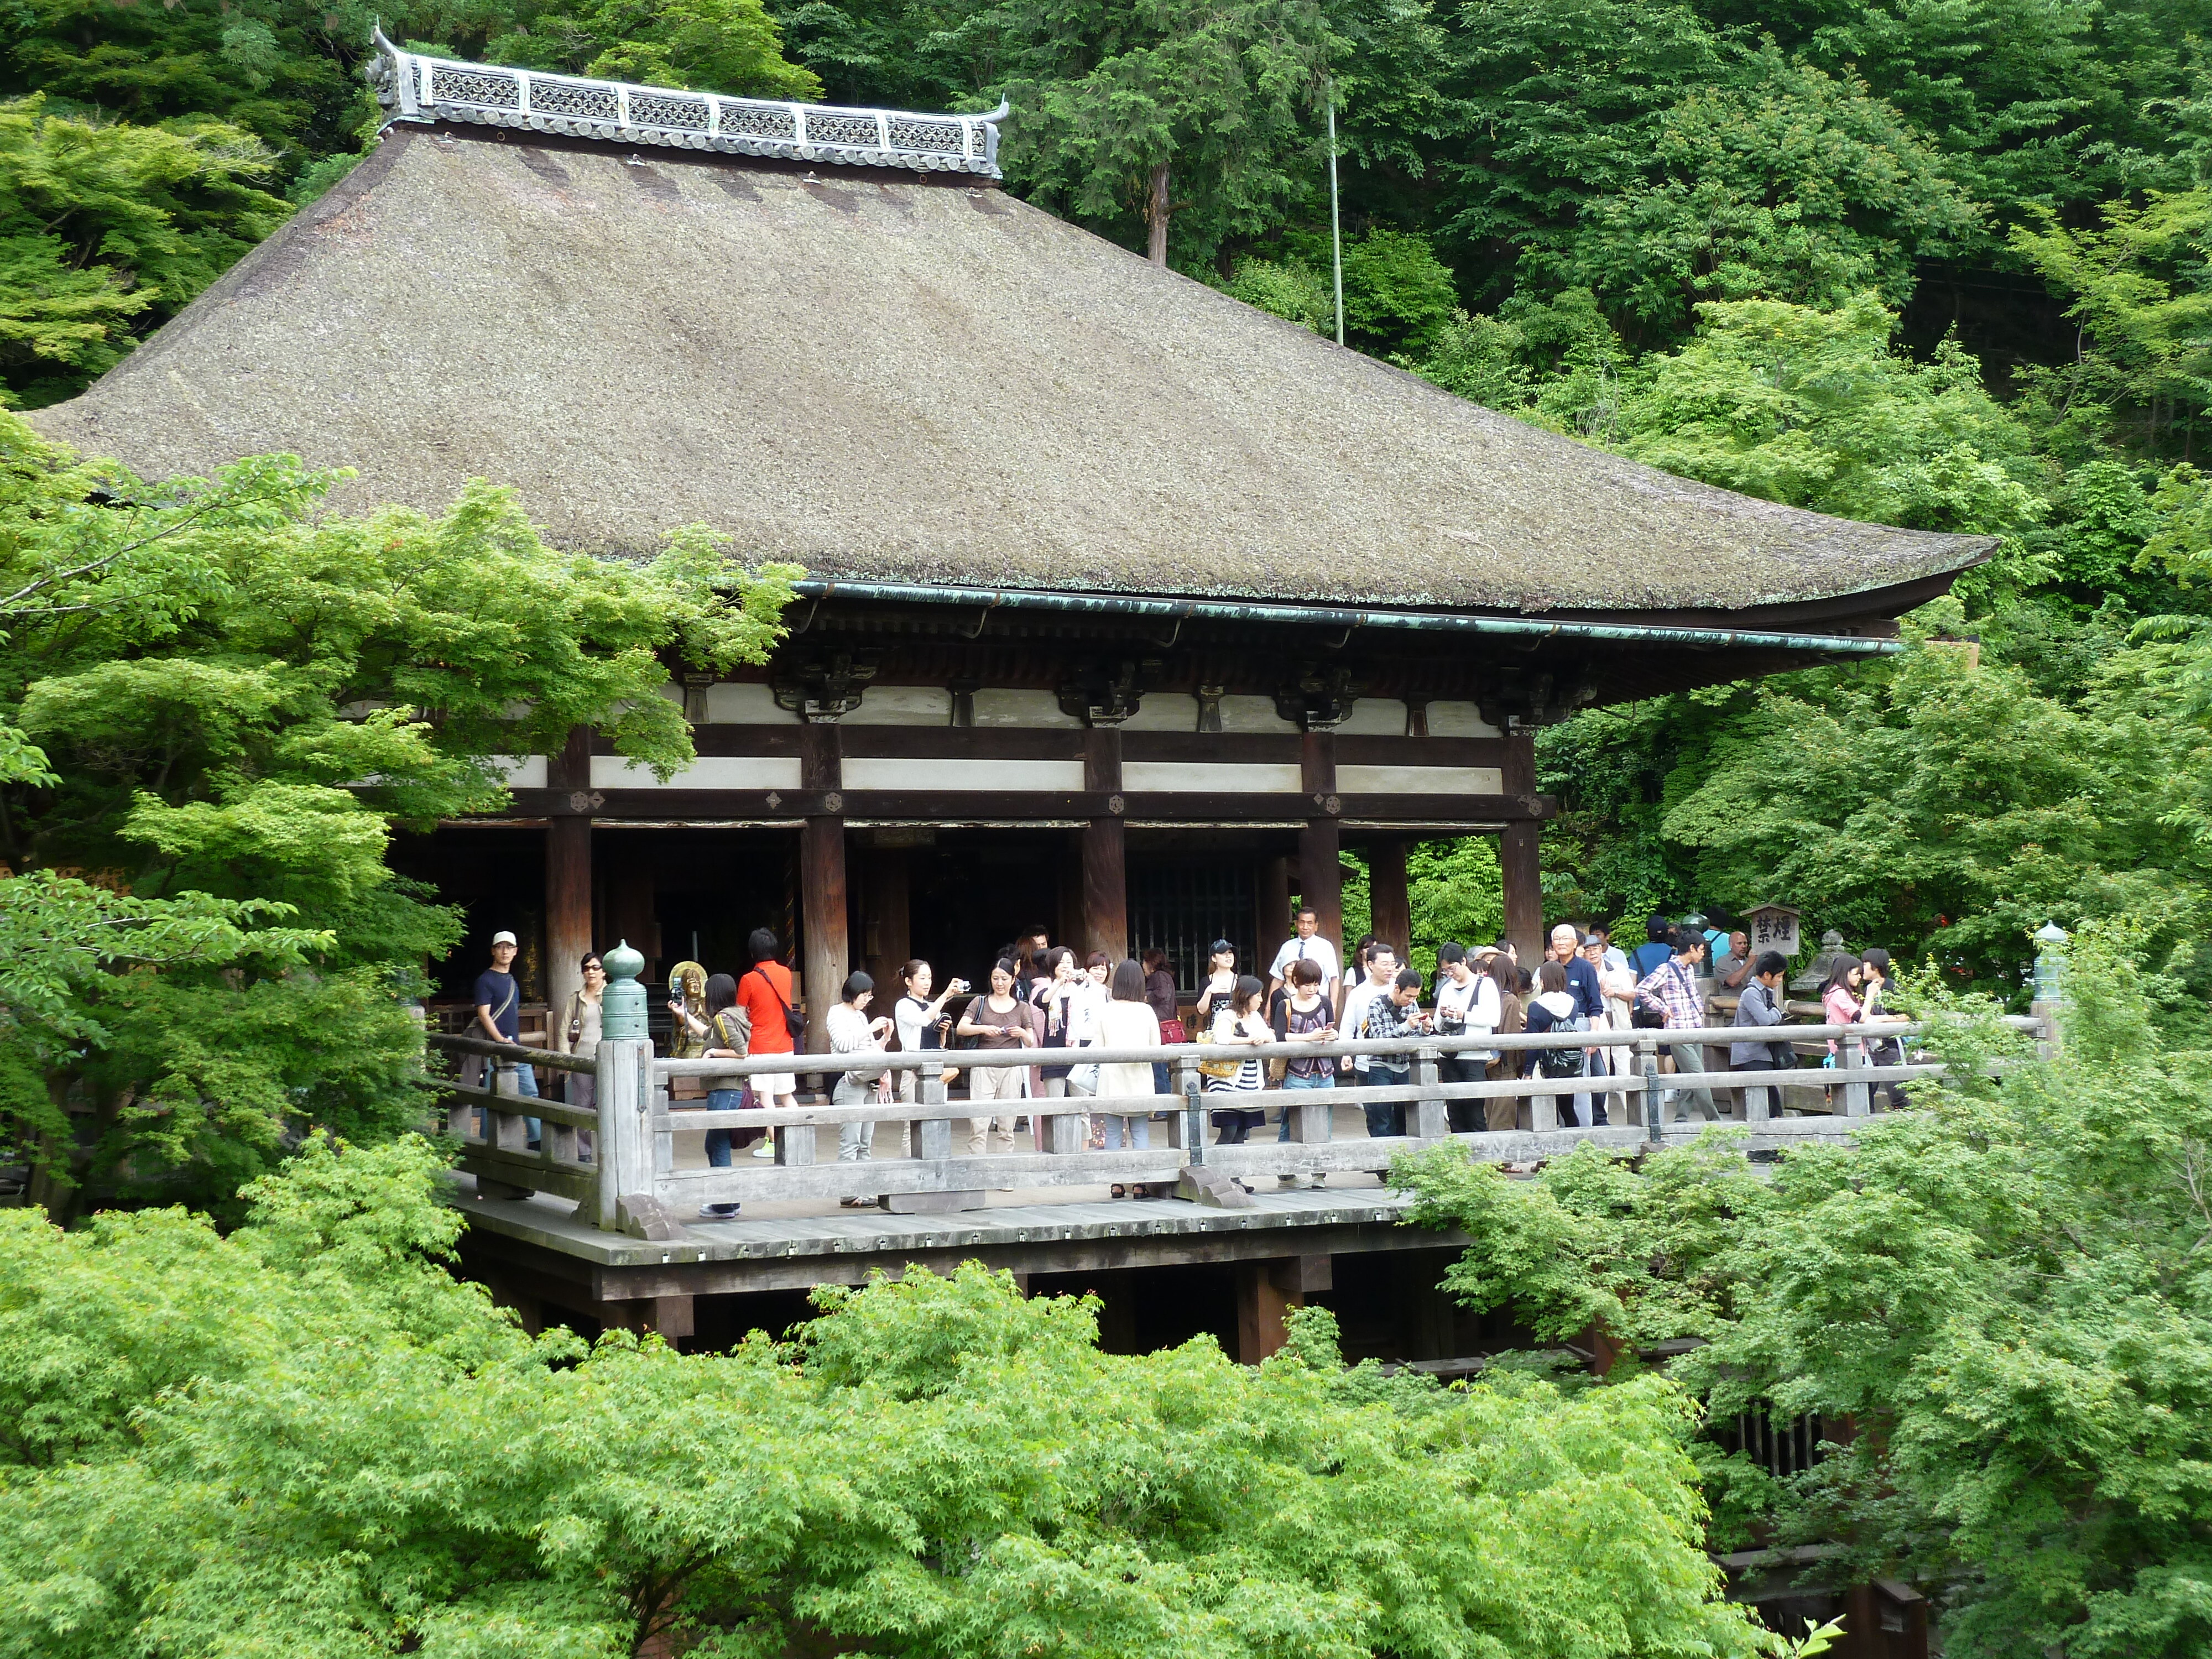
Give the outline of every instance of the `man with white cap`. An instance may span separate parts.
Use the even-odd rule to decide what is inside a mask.
[[[502,930],[493,934],[490,949],[491,966],[477,978],[473,997],[476,1035],[490,1041],[519,1047],[519,984],[510,970],[519,948],[514,933]],[[522,1063],[515,1067],[516,1093],[535,1099],[538,1095],[532,1066]],[[532,1118],[527,1123],[528,1137],[533,1144],[540,1138],[539,1121]]]

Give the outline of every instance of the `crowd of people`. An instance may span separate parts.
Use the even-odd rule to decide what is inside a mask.
[[[1541,961],[1523,965],[1511,940],[1441,945],[1431,983],[1385,939],[1362,938],[1346,964],[1307,908],[1263,972],[1242,970],[1232,943],[1216,939],[1187,1024],[1164,951],[1117,962],[1101,951],[1081,957],[1036,927],[999,952],[981,989],[918,958],[901,965],[884,1012],[874,978],[854,971],[823,1017],[827,1055],[837,1057],[833,1104],[916,1098],[922,1071],[869,1064],[870,1055],[959,1048],[1035,1053],[1030,1065],[943,1068],[943,1082],[965,1091],[967,1152],[1012,1150],[1024,1127],[1036,1151],[1147,1147],[1153,1110],[1119,1103],[1170,1095],[1168,1065],[1085,1062],[1082,1049],[1122,1050],[1195,1042],[1249,1054],[1203,1060],[1197,1069],[1219,1141],[1239,1145],[1266,1123],[1266,1113],[1236,1098],[1273,1086],[1289,1091],[1409,1085],[1411,1053],[1327,1055],[1315,1050],[1334,1042],[1652,1030],[1679,1073],[1708,1074],[1705,1045],[1664,1036],[1711,1025],[1711,990],[1736,994],[1729,1065],[1736,1073],[1795,1068],[1793,1043],[1772,1031],[1784,1020],[1786,959],[1771,951],[1752,956],[1746,936],[1650,917],[1642,943],[1623,951],[1605,927],[1555,926]],[[749,967],[735,976],[682,963],[671,977],[669,1053],[678,1059],[793,1056],[792,1070],[754,1073],[742,1088],[709,1090],[675,1079],[671,1103],[719,1110],[795,1103],[805,1022],[775,933],[760,928],[748,940]],[[1626,1098],[1603,1084],[1632,1054],[1614,1044],[1568,1045],[1537,1049],[1458,1046],[1440,1062],[1445,1083],[1538,1076],[1556,1082],[1561,1118],[1583,1127],[1605,1124]],[[1823,1023],[1878,1026],[1902,1021],[1886,1006],[1891,958],[1878,948],[1836,961],[1820,992]],[[477,1034],[513,1044],[517,1032],[513,934],[499,933],[475,992]],[[554,1048],[587,1057],[599,1043],[605,972],[595,952],[582,960],[582,985],[551,1019]],[[1503,1096],[1446,1103],[1454,1133],[1521,1127],[1522,1100]],[[738,1152],[774,1157],[764,1131],[715,1127],[704,1135],[708,1164],[726,1168]],[[871,1159],[876,1125],[857,1118],[839,1127],[840,1160]],[[1702,1084],[1665,1091],[1674,1114],[1720,1116],[1712,1090]],[[1404,1103],[1362,1103],[1370,1137],[1406,1133]],[[1118,1108],[1086,1114],[1024,1110],[1028,1103],[1073,1097],[1111,1099]],[[1870,1064],[1902,1060],[1896,1039],[1869,1040]],[[590,1104],[591,1076],[570,1074],[571,1104]],[[714,1202],[701,1214],[726,1219],[738,1206]],[[1277,1113],[1279,1140],[1291,1139],[1292,1113]],[[530,1066],[521,1066],[519,1091],[537,1095]],[[1146,1196],[1142,1184],[1115,1185],[1113,1196]]]

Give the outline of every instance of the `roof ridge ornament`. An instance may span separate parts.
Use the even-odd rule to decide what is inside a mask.
[[[954,172],[1000,179],[998,123],[1011,112],[1007,102],[983,113],[935,114],[738,98],[695,90],[652,87],[441,58],[401,50],[386,38],[379,25],[372,31],[374,53],[364,70],[390,120],[424,124],[446,119],[632,144],[647,144],[823,163]]]

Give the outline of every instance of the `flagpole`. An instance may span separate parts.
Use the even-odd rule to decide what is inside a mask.
[[[1328,140],[1335,325],[1336,343],[1344,345],[1344,303],[1336,134],[1334,106],[1333,82],[1328,88]]]

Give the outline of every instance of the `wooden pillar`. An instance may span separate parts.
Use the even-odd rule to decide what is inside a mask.
[[[1256,954],[1253,971],[1258,973],[1273,959],[1275,951],[1291,934],[1290,859],[1278,855],[1264,861],[1261,866],[1255,895],[1255,925]]]
[[[545,976],[550,1018],[557,1020],[570,995],[581,988],[580,957],[592,948],[592,830],[588,811],[556,811],[549,820],[545,866]],[[548,768],[550,788],[588,796],[590,783],[590,732],[587,727],[573,728],[561,753]]]
[[[1401,966],[1409,960],[1411,922],[1406,842],[1401,838],[1389,837],[1368,844],[1371,919],[1370,925],[1378,940],[1393,945]]]
[[[1301,831],[1298,852],[1301,903],[1316,912],[1318,934],[1342,951],[1343,932],[1340,824],[1335,815],[1325,808],[1336,797],[1333,733],[1308,731],[1302,738],[1302,769],[1304,790],[1317,809]]]
[[[1269,1270],[1276,1264],[1267,1261],[1239,1262],[1237,1268],[1237,1294],[1238,1358],[1242,1364],[1256,1364],[1280,1349],[1286,1340],[1285,1315],[1290,1307],[1304,1305],[1304,1295],[1285,1291]]]
[[[1287,1338],[1285,1316],[1290,1309],[1305,1306],[1309,1293],[1333,1289],[1333,1257],[1318,1255],[1241,1262],[1237,1269],[1238,1357],[1241,1363],[1255,1364],[1282,1347]]]
[[[1078,951],[1103,951],[1117,963],[1129,955],[1124,822],[1119,815],[1110,813],[1089,819],[1080,836],[1082,939]],[[1085,732],[1085,790],[1094,794],[1119,795],[1121,787],[1121,732],[1116,727],[1093,727]]]
[[[1540,823],[1532,817],[1509,823],[1502,834],[1500,853],[1505,934],[1516,946],[1523,966],[1533,969],[1546,948],[1539,864]],[[1534,733],[1522,729],[1507,733],[1503,781],[1504,794],[1524,798],[1533,811],[1534,802]]]
[[[807,816],[800,830],[799,876],[807,1053],[827,1052],[827,1012],[836,1000],[850,968],[844,820],[841,811]],[[801,744],[802,787],[836,794],[841,786],[837,727],[817,722],[803,728]]]
[[[876,1007],[887,1012],[896,994],[896,974],[910,956],[910,858],[905,848],[877,848],[869,854],[865,866],[860,896],[863,911],[861,946],[867,970],[877,983]]]
[[[657,891],[650,837],[635,833],[619,836],[613,842],[610,862],[611,919],[609,946],[624,940],[647,959],[641,980],[650,984],[658,977],[662,957],[656,910]]]

